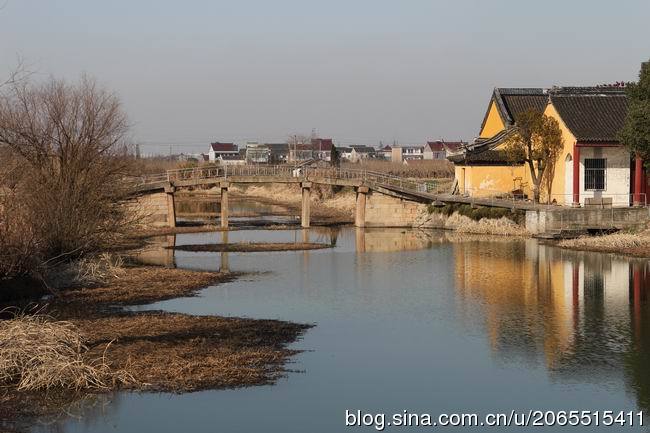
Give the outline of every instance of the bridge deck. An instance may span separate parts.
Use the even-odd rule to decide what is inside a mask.
[[[221,167],[202,167],[167,171],[166,173],[133,179],[138,193],[146,193],[162,190],[168,186],[183,187],[216,185],[222,182],[243,183],[292,183],[311,182],[319,184],[357,187],[363,185],[380,192],[399,197],[426,203],[436,202],[465,204],[522,210],[545,209],[557,209],[558,206],[537,204],[520,200],[488,197],[476,198],[452,194],[439,188],[437,182],[422,182],[371,171],[350,169],[278,166],[225,166]]]

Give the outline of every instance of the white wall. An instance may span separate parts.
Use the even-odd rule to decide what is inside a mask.
[[[611,197],[613,201],[614,206],[629,206],[630,182],[630,154],[626,148],[620,147],[581,147],[580,152],[580,202],[583,206],[586,198],[602,197],[604,198]],[[584,160],[591,158],[607,158],[606,181],[605,190],[601,191],[586,191],[584,188],[585,181]]]

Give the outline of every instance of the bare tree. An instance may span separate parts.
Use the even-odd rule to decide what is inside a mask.
[[[0,100],[0,146],[5,146],[21,168],[20,173],[14,173],[9,181],[4,179],[5,189],[8,184],[16,198],[24,204],[25,218],[39,244],[44,260],[70,259],[109,246],[128,228],[129,216],[123,202],[130,192],[123,180],[130,163],[125,139],[128,129],[127,119],[116,96],[97,85],[95,81],[83,76],[77,84],[51,79],[41,85],[27,82],[12,82]]]
[[[533,186],[534,201],[539,203],[542,186],[542,179],[546,179],[545,184],[548,190],[548,196],[550,200],[555,165],[563,144],[561,131],[558,122],[553,118],[547,116],[537,110],[529,110],[517,116],[514,127],[511,134],[506,141],[505,148],[510,160],[515,163],[523,163],[528,166]]]
[[[289,135],[288,141],[290,156],[289,160],[299,161],[304,158],[308,155],[311,159],[313,156],[313,150],[311,147],[311,138],[309,135],[299,134]]]

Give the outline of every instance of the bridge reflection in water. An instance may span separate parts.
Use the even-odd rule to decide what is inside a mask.
[[[529,240],[463,235],[449,232],[400,229],[322,228],[282,231],[296,242],[318,242],[339,245],[344,252],[349,250],[340,243],[353,242],[352,249],[358,257],[356,265],[360,272],[368,272],[367,253],[386,253],[433,248],[449,249],[454,265],[448,271],[454,275],[454,293],[459,317],[464,326],[484,334],[497,360],[504,363],[512,361],[543,365],[550,376],[560,382],[580,380],[587,382],[601,383],[608,378],[624,377],[630,391],[637,395],[641,408],[650,409],[650,307],[647,301],[650,284],[650,268],[647,262],[608,255],[564,250]],[[174,267],[175,261],[172,247],[176,244],[176,236],[163,236],[137,257],[145,263]],[[328,254],[328,250],[295,252],[297,269],[307,270],[309,261],[323,260],[315,255]],[[230,271],[229,253],[217,253],[218,270]],[[218,242],[229,242],[229,232],[213,233]],[[435,278],[434,274],[422,278]]]

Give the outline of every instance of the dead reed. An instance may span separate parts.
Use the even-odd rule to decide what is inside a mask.
[[[640,257],[650,257],[650,234],[647,230],[639,233],[616,233],[599,236],[584,236],[574,239],[561,240],[557,245],[563,248],[578,250],[615,253]]]
[[[67,321],[56,321],[48,316],[39,314],[31,315],[17,313],[13,319],[0,321],[0,384],[18,391],[83,390],[109,390],[119,386],[134,383],[133,377],[124,370],[113,370],[103,354],[99,357],[87,359],[88,348],[76,326]]]

